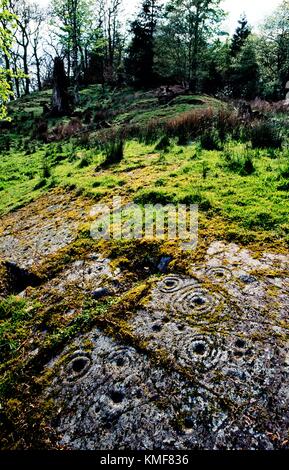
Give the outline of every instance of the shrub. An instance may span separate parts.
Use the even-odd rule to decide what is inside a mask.
[[[134,199],[135,203],[144,205],[147,204],[169,204],[174,202],[174,198],[175,196],[174,194],[170,194],[162,190],[142,190]]]
[[[252,214],[252,216],[248,218],[244,225],[248,227],[250,229],[254,229],[261,228],[265,230],[273,230],[276,225],[276,221],[271,213],[265,212],[258,212],[260,213]]]
[[[89,149],[95,147],[96,147],[96,143],[94,139],[92,139],[90,134],[89,132],[85,132],[78,137],[77,142],[81,148]]]
[[[272,159],[276,159],[277,157],[276,153],[276,149],[272,148],[268,148],[267,151],[267,157]]]
[[[282,144],[282,137],[280,132],[274,124],[267,122],[259,122],[255,124],[251,127],[250,133],[250,139],[252,143],[252,147],[255,149],[256,148],[264,149],[269,148],[281,148]]]
[[[1,151],[9,151],[11,146],[11,141],[9,136],[4,134],[0,136],[0,147]]]
[[[206,130],[205,130],[200,137],[200,141],[201,147],[205,150],[220,150],[221,148],[221,144],[219,136],[218,130],[214,128]]]
[[[170,140],[168,136],[166,135],[164,135],[160,140],[155,147],[155,150],[158,151],[167,151],[170,146]]]
[[[160,187],[165,186],[166,182],[167,181],[163,178],[159,178],[159,179],[155,181],[155,185],[156,187]]]
[[[288,163],[279,170],[279,178],[289,179],[289,163]]]
[[[119,163],[123,159],[124,153],[124,144],[123,140],[116,140],[118,141],[113,141],[108,143],[104,145],[105,160],[103,164],[104,166],[108,166]]]
[[[63,147],[61,143],[57,143],[54,149],[56,154],[60,154],[63,153]]]
[[[47,180],[45,178],[41,178],[38,183],[34,186],[33,190],[36,190],[41,189],[47,185]]]
[[[209,172],[209,166],[207,162],[205,161],[203,161],[202,164],[202,175],[203,179],[206,179]]]
[[[62,138],[68,138],[73,136],[79,132],[82,128],[82,123],[79,118],[72,118],[68,123],[63,125],[61,131],[62,129]]]
[[[201,210],[206,211],[210,210],[212,207],[212,205],[210,201],[198,191],[186,195],[179,199],[178,203],[189,205],[194,205],[194,204],[198,205]]]
[[[242,166],[239,173],[242,176],[250,175],[254,173],[255,171],[255,169],[252,157],[250,155],[246,155],[244,159],[243,158]]]
[[[229,170],[242,176],[247,176],[252,174],[255,170],[253,159],[253,155],[248,150],[242,151],[238,153],[228,147],[223,153],[224,166]]]
[[[51,175],[51,167],[47,158],[47,157],[44,156],[42,159],[42,177],[44,180],[50,177]]]
[[[215,123],[214,125],[218,132],[219,138],[222,144],[226,141],[229,136],[233,135],[239,138],[239,132],[240,124],[237,112],[235,112],[222,108],[218,112],[215,118]]]
[[[157,120],[153,120],[149,122],[148,123],[148,124],[142,128],[140,128],[139,134],[142,142],[143,141],[146,145],[152,144],[157,141],[160,136],[160,132],[162,131],[161,126],[160,128],[159,123]]]
[[[179,145],[187,144],[189,140],[193,140],[202,135],[205,130],[212,126],[214,119],[214,114],[212,109],[205,110],[201,110],[190,112],[183,113],[176,117],[167,121],[165,125],[167,134],[173,137],[177,137]]]
[[[89,166],[91,162],[90,158],[86,155],[82,157],[78,165],[78,166],[80,169],[85,168]]]
[[[278,186],[277,189],[279,191],[289,191],[289,181],[287,182],[286,182]]]

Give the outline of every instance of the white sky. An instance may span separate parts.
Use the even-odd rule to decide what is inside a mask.
[[[258,26],[266,16],[270,15],[282,2],[282,0],[223,0],[223,7],[229,14],[226,24],[230,32],[232,32],[236,29],[237,22],[241,14],[245,12],[251,26],[258,27]]]
[[[271,12],[275,10],[277,6],[281,3],[281,0],[222,0],[224,10],[228,12],[229,15],[226,21],[226,29],[232,33],[235,29],[239,18],[242,13],[245,12],[251,25],[257,27],[261,23],[265,16],[268,16]],[[126,12],[129,14],[135,10],[136,6],[140,4],[141,0],[125,0],[124,3]],[[33,0],[40,5],[46,6],[49,2],[49,0]]]

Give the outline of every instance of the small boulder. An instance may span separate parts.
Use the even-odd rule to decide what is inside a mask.
[[[97,300],[103,297],[110,295],[110,291],[106,288],[98,288],[92,292],[92,297],[96,300]]]
[[[158,268],[158,271],[164,274],[167,273],[169,263],[171,262],[172,258],[169,256],[165,256],[167,257],[162,257],[159,264],[158,265],[157,270]]]

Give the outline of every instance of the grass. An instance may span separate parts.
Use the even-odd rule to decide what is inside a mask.
[[[172,138],[168,149],[165,144],[164,150],[156,150],[156,144],[146,145],[136,141],[130,141],[125,144],[123,159],[117,164],[107,167],[101,166],[105,156],[99,148],[91,149],[82,148],[76,142],[73,146],[73,158],[71,158],[71,142],[63,144],[59,154],[56,144],[49,144],[41,147],[31,155],[12,151],[1,156],[0,167],[1,193],[0,212],[3,214],[20,206],[48,191],[51,187],[58,186],[75,188],[85,195],[98,199],[120,195],[128,202],[133,200],[140,203],[198,203],[202,212],[209,216],[216,214],[240,227],[260,232],[267,231],[279,237],[287,236],[285,229],[289,223],[288,152],[280,150],[273,160],[266,150],[255,151],[248,149],[248,145],[232,142],[223,150],[201,150],[199,142],[180,147]],[[50,152],[49,166],[44,175],[43,160]],[[54,155],[60,156],[56,161]]]
[[[78,138],[71,137],[59,142],[44,143],[28,137],[44,104],[49,102],[51,94],[49,90],[23,98],[11,104],[10,109],[15,126],[1,134],[0,177],[0,214],[4,214],[28,203],[56,186],[74,189],[93,199],[106,201],[113,196],[122,196],[125,202],[136,201],[140,203],[197,203],[205,218],[221,217],[225,226],[233,223],[241,230],[248,230],[288,239],[288,148],[280,146],[280,135],[287,139],[282,115],[272,126],[267,122],[253,125],[252,129],[236,130],[238,126],[237,118],[217,100],[204,96],[178,96],[169,105],[161,106],[154,91],[136,92],[132,89],[108,90],[96,85],[81,91],[81,103],[78,112],[93,117],[93,122],[102,118],[110,121],[110,128],[82,135]],[[66,118],[61,120],[48,119],[48,129],[68,124],[70,120]],[[130,125],[124,128],[126,145],[117,136],[122,122]],[[101,140],[107,131],[109,135],[115,131],[114,141]]]
[[[35,303],[30,303],[23,299],[14,296],[10,296],[0,302],[0,346],[1,356],[0,363],[4,362],[10,359],[14,356],[21,344],[27,337],[27,325],[35,315],[38,305]]]

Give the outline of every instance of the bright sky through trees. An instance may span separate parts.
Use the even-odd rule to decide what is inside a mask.
[[[237,21],[242,13],[245,12],[251,25],[256,26],[263,20],[265,16],[270,15],[281,2],[281,0],[241,0],[243,1],[235,0],[223,0],[223,7],[229,14],[228,18],[226,22],[226,27],[231,33],[235,30]],[[134,13],[136,6],[140,4],[140,0],[128,0],[124,2],[127,14]],[[36,2],[40,5],[47,5],[49,2],[49,0],[39,0]]]

